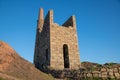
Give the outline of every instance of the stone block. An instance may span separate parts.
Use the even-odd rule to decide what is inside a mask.
[[[107,72],[101,72],[102,75],[107,75]]]
[[[99,74],[101,72],[97,71],[92,71],[93,74]]]
[[[99,77],[99,74],[95,73],[94,72],[93,77]]]
[[[113,69],[109,69],[110,72],[113,72]]]
[[[113,79],[116,77],[114,76],[108,76],[108,78]]]
[[[100,78],[102,77],[100,72],[98,75]]]
[[[120,72],[120,67],[118,67],[118,68]]]
[[[101,77],[103,78],[107,78],[107,72],[101,72]]]
[[[106,71],[106,68],[100,68],[102,69],[99,71],[104,72]]]
[[[113,72],[108,72],[109,77],[110,76],[113,76],[114,75]]]
[[[114,74],[116,78],[120,78],[120,74],[118,73],[114,73]]]
[[[113,72],[116,72],[114,73],[118,72],[118,69],[117,68],[113,68]]]
[[[98,71],[92,71],[93,78],[94,77],[99,77],[100,72]]]
[[[92,77],[92,74],[91,73],[87,73],[87,77]]]

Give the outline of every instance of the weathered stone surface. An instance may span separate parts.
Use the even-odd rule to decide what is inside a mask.
[[[119,69],[115,68],[114,67],[113,72],[118,72],[118,70]]]
[[[101,77],[106,78],[107,78],[107,72],[102,72],[101,75]]]
[[[99,74],[95,74],[97,73],[93,74],[93,77],[99,77]]]
[[[116,78],[120,78],[120,74],[118,73],[114,73],[114,74]]]
[[[108,78],[113,79],[116,77],[114,76],[108,76]]]
[[[37,28],[36,41],[35,45],[34,62],[35,66],[39,69],[44,70],[45,67],[48,67],[54,69],[59,69],[63,70],[64,68],[75,69],[79,69],[80,65],[79,55],[77,35],[76,28],[76,23],[75,16],[72,16],[61,26],[55,23],[54,24],[53,16],[53,12],[51,9],[48,13],[44,20],[43,9],[40,9],[40,13],[39,15]]]
[[[120,72],[120,67],[118,67],[118,68]]]
[[[101,72],[97,71],[92,71],[93,74],[99,74]]]
[[[113,69],[109,69],[110,72],[113,72]]]
[[[106,71],[106,68],[100,68],[102,69],[99,71],[104,72]]]
[[[109,70],[107,71],[102,72],[100,71],[91,71],[93,72],[89,71],[75,70],[70,70],[72,69],[68,70],[63,70],[61,74],[60,71],[56,72],[54,72],[54,74],[60,77],[59,75],[62,75],[61,78],[68,77],[66,78],[70,78],[70,77],[74,80],[81,80],[85,79],[90,80],[96,79],[103,80],[110,80],[114,79],[115,80],[119,80],[120,78],[120,73],[114,73],[112,69],[114,68],[109,68]]]
[[[93,77],[91,73],[87,73],[87,77]]]
[[[108,72],[108,75],[113,76],[113,72]]]
[[[93,71],[92,73],[93,77],[99,77],[100,72],[98,71]]]
[[[99,75],[100,79],[102,77],[100,72]]]

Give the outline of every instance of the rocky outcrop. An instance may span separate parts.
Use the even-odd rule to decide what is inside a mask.
[[[6,80],[53,80],[52,76],[46,74],[36,69],[33,64],[24,59],[17,54],[14,49],[11,48],[7,43],[0,41],[0,78],[4,78]]]

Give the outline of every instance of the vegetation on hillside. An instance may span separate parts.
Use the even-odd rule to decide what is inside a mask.
[[[1,76],[0,80],[5,80],[1,78],[5,78],[7,80],[53,80],[53,77],[51,76],[52,75],[46,74],[35,68],[33,64],[24,59],[17,54],[14,49],[11,48],[8,44],[1,41],[0,42],[0,78]]]
[[[109,62],[111,63],[100,64],[91,62],[86,62],[88,61],[84,62],[81,62],[82,67],[89,71],[92,71],[99,70],[104,67],[105,68],[113,68],[119,66],[120,66],[120,64],[118,63]]]
[[[6,80],[4,79],[0,77],[0,80]]]

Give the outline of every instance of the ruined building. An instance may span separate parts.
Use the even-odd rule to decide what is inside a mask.
[[[80,65],[78,45],[77,35],[76,28],[76,23],[75,16],[72,16],[61,26],[55,23],[53,19],[53,12],[52,10],[48,11],[47,15],[46,16],[44,20],[44,12],[42,8],[41,8],[39,12],[39,15],[37,23],[37,27],[36,40],[35,47],[34,58],[34,62],[35,66],[39,69],[43,69],[43,67],[50,67],[50,68],[63,70],[65,68],[74,69],[78,69]]]

